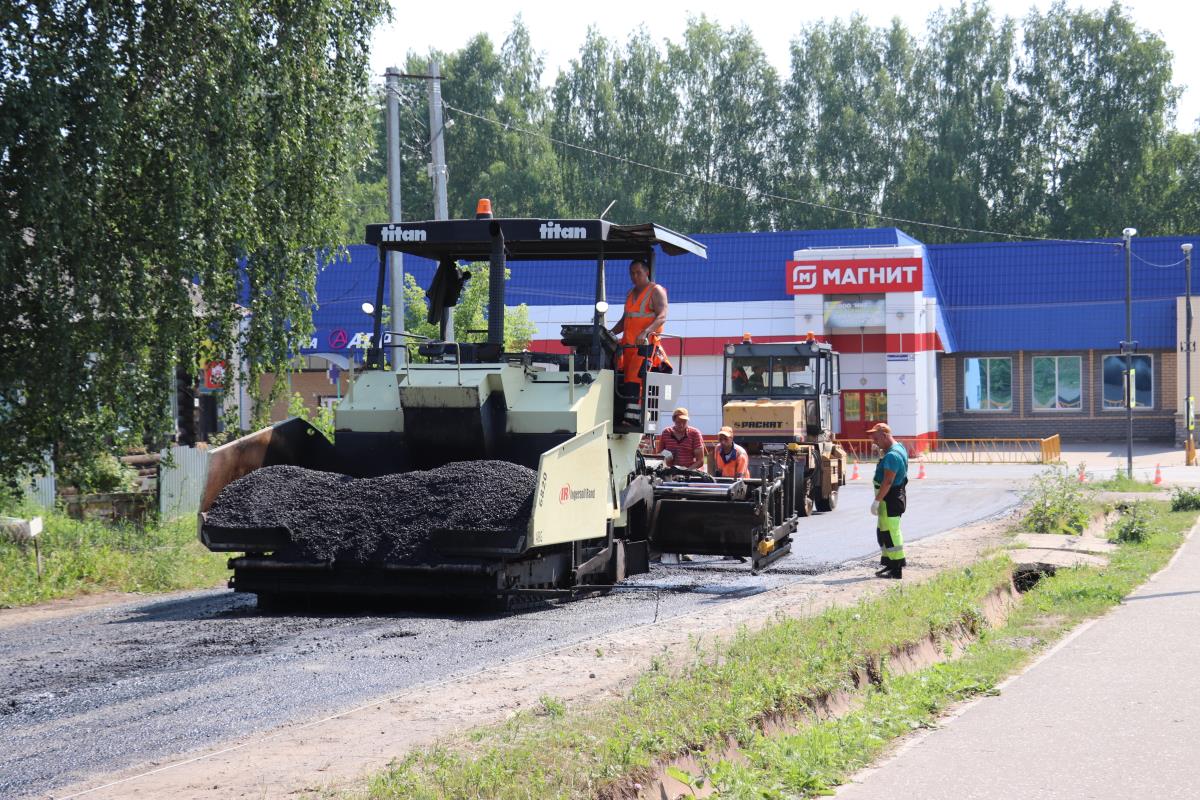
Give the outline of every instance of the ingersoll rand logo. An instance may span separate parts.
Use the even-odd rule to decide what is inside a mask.
[[[583,499],[595,499],[597,492],[593,489],[585,489],[573,490],[569,484],[565,484],[560,488],[559,500],[560,504]]]
[[[427,234],[425,230],[421,229],[405,229],[394,225],[390,225],[382,229],[381,239],[385,242],[425,242],[427,239]]]
[[[541,239],[546,240],[573,239],[587,239],[587,231],[586,227],[576,226],[565,227],[556,222],[549,221],[542,223],[539,227],[539,234]]]

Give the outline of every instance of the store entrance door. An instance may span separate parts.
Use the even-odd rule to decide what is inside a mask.
[[[887,421],[887,390],[847,390],[843,389],[841,393],[841,439],[858,440],[868,439],[867,431],[877,423]]]

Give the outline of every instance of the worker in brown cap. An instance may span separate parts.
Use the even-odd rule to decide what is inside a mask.
[[[677,407],[672,414],[673,426],[664,430],[658,441],[658,451],[671,466],[706,472],[706,450],[701,432],[697,428],[690,426],[689,413],[687,408]]]
[[[697,428],[690,426],[688,409],[684,407],[677,407],[672,414],[673,426],[663,431],[658,440],[658,451],[667,465],[707,472],[706,459],[706,450],[701,432]],[[660,559],[662,564],[672,564],[691,560],[686,554],[670,553],[662,553]]]
[[[881,549],[881,569],[875,573],[879,577],[900,579],[906,562],[899,519],[906,509],[906,491],[908,464],[908,456],[906,448],[895,440],[890,427],[885,423],[878,423],[867,432],[873,443],[882,453],[873,477],[874,493],[870,511],[877,521],[877,539]]]

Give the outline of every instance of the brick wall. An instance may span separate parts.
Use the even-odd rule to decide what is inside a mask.
[[[989,353],[985,354],[959,353],[942,356],[941,383],[942,406],[940,435],[946,438],[992,437],[999,438],[1038,438],[1058,434],[1068,441],[1123,441],[1126,435],[1126,417],[1123,409],[1103,410],[1103,357],[1115,351],[1085,351]],[[1153,408],[1134,408],[1134,438],[1143,441],[1170,441],[1176,439],[1178,423],[1175,406],[1176,360],[1174,352],[1151,352],[1153,363]],[[1040,355],[1080,356],[1082,394],[1080,410],[1033,410],[1033,358]],[[964,359],[973,357],[1006,357],[1012,359],[1013,381],[1012,411],[967,411],[964,407]]]
[[[319,408],[321,397],[338,397],[338,388],[331,383],[325,369],[308,369],[290,374],[290,391],[285,389],[278,400],[271,407],[270,421],[273,423],[286,419],[291,395],[297,392],[301,394],[310,413],[314,413]],[[262,377],[260,384],[264,398],[269,393],[277,377],[269,374]],[[342,371],[339,378],[341,389],[341,396],[345,396],[348,386],[348,372]]]

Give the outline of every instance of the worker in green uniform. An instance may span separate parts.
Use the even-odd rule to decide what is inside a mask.
[[[876,467],[873,480],[875,491],[870,511],[877,520],[877,538],[881,548],[881,569],[876,572],[877,577],[900,579],[906,563],[899,520],[906,509],[906,490],[908,466],[908,456],[906,448],[895,440],[887,423],[878,423],[868,431],[873,442],[883,454]]]

